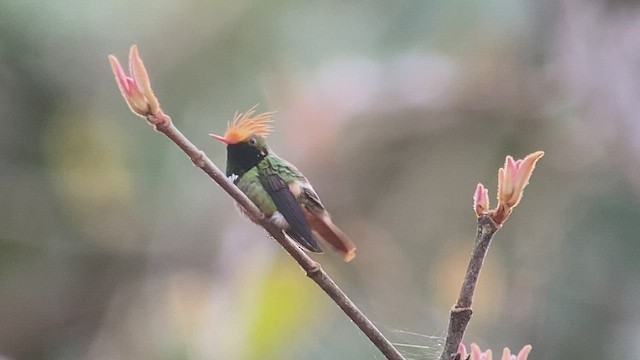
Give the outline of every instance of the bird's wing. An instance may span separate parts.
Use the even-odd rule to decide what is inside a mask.
[[[311,228],[303,211],[295,196],[291,191],[289,186],[276,172],[266,170],[260,174],[260,181],[273,200],[278,210],[283,216],[289,225],[290,229],[287,233],[295,240],[305,248],[310,251],[320,253],[322,251],[311,232]]]

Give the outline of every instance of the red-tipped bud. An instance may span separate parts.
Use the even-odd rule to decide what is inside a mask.
[[[457,356],[458,355],[460,356],[456,357],[457,359],[466,360],[467,360],[468,356],[468,354],[465,345],[461,342],[458,346]]]
[[[499,169],[498,178],[498,207],[493,211],[492,218],[497,224],[501,224],[505,222],[514,207],[518,205],[522,197],[524,189],[527,185],[537,162],[544,154],[544,151],[538,151],[528,155],[522,160],[515,160],[510,156],[506,156],[504,167]]]
[[[117,58],[112,55],[108,57],[119,88],[128,105],[133,113],[140,116],[145,117],[149,115],[156,114],[161,110],[157,99],[152,91],[148,75],[138,52],[136,44],[131,46],[129,58],[129,67],[130,77],[125,73]]]
[[[139,55],[138,50],[136,45],[132,45],[130,51],[129,60],[130,72],[135,82],[148,102],[150,112],[155,115],[160,108],[159,103],[151,87],[150,81],[145,67]]]
[[[474,196],[474,211],[478,217],[486,214],[490,214],[496,225],[500,225],[504,223],[512,211],[513,208],[518,205],[522,197],[524,189],[527,185],[537,162],[544,155],[544,151],[537,151],[526,156],[524,159],[516,160],[511,156],[507,156],[503,167],[498,170],[498,204],[495,209],[489,210],[488,190],[482,184],[478,184]]]
[[[479,217],[484,214],[488,213],[490,204],[489,205],[489,201],[488,190],[480,182],[477,186],[474,196],[474,209],[477,216]]]
[[[503,352],[501,360],[527,360],[528,356],[532,349],[532,345],[525,345],[516,356],[514,353],[512,356],[510,349],[506,347],[503,350]]]
[[[506,157],[504,167],[499,169],[498,182],[498,201],[503,205],[509,208],[513,208],[518,204],[522,197],[524,189],[528,183],[537,162],[544,154],[544,151],[538,151],[528,155],[523,159],[515,161],[510,155]]]
[[[492,360],[492,350],[488,349],[484,352],[482,352],[480,348],[477,344],[473,343],[471,345],[471,355],[470,359],[477,360]]]
[[[473,343],[471,345],[471,353],[467,353],[465,346],[461,343],[458,349],[458,354],[460,355],[460,359],[479,360],[492,360],[492,352],[489,348],[486,351],[482,352],[480,348],[477,344]],[[527,360],[528,356],[532,349],[532,345],[525,345],[520,351],[517,355],[512,355],[510,350],[508,348],[504,348],[501,358],[501,360]]]

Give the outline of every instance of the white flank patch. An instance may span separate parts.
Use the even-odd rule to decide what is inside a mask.
[[[238,175],[236,174],[231,174],[228,178],[231,182],[236,183],[234,182],[238,179]]]
[[[309,189],[310,190],[314,193],[316,192],[308,181],[306,182],[300,182],[300,184],[301,188],[305,189]]]
[[[275,211],[270,218],[270,221],[277,227],[281,229],[284,229],[288,227],[288,223],[282,214],[279,211]]]

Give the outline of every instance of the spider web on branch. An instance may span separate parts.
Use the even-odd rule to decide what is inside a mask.
[[[445,338],[443,336],[423,334],[402,329],[396,328],[391,328],[384,325],[376,324],[403,356],[408,360],[429,360],[438,359],[444,347]]]

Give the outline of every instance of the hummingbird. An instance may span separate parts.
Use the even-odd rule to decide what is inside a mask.
[[[351,261],[355,256],[356,247],[346,234],[333,224],[331,217],[308,180],[295,166],[275,154],[266,143],[266,137],[273,131],[272,122],[273,111],[254,115],[257,105],[243,113],[236,113],[232,122],[228,123],[224,136],[210,134],[211,137],[227,145],[226,176],[262,211],[272,224],[283,231],[305,250],[316,253],[323,253],[316,238],[321,238],[342,254],[343,261]],[[246,214],[241,207],[241,212]]]

